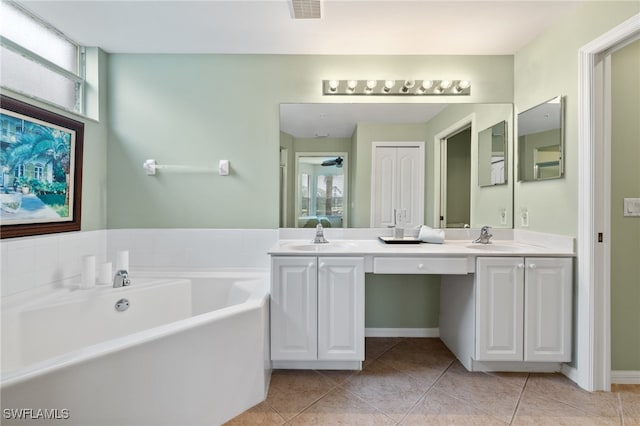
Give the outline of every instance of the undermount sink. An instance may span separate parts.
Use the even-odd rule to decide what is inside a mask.
[[[518,251],[521,249],[518,247],[513,245],[495,244],[491,243],[487,244],[482,244],[479,243],[475,244],[471,244],[466,246],[467,248],[483,250],[490,251],[494,251],[511,252]]]
[[[353,244],[341,242],[330,242],[326,243],[313,243],[292,245],[288,247],[294,250],[313,252],[335,251],[338,250],[346,250],[355,247]]]

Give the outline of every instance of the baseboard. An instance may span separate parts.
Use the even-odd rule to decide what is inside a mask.
[[[619,370],[615,371],[611,371],[611,384],[640,384],[640,371],[632,371],[634,370],[628,371]]]
[[[365,337],[415,337],[432,338],[439,337],[439,328],[365,328]]]
[[[562,364],[561,369],[561,373],[564,375],[572,381],[577,384],[578,382],[578,369],[567,364]]]

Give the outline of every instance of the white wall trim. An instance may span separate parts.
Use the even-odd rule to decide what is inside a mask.
[[[365,328],[365,337],[411,337],[434,338],[439,337],[439,328]]]
[[[611,372],[611,384],[633,384],[640,385],[640,371],[633,371],[615,370]]]
[[[562,364],[561,369],[561,373],[567,377],[574,382],[578,383],[578,370],[574,367],[569,366],[571,365],[566,364]]]
[[[604,284],[596,277],[596,262],[603,261],[596,255],[597,245],[597,222],[596,163],[595,152],[598,142],[603,137],[602,112],[598,99],[604,89],[602,81],[598,81],[598,77],[601,72],[598,55],[621,44],[640,30],[640,14],[637,14],[611,30],[579,49],[578,128],[578,151],[579,165],[578,242],[577,246],[578,260],[577,276],[578,290],[578,324],[583,325],[577,329],[577,366],[576,383],[589,391],[609,389],[610,364],[609,322],[609,297],[601,297],[606,290]]]

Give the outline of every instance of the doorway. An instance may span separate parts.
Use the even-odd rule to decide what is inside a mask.
[[[296,175],[295,228],[314,228],[320,223],[326,228],[330,227],[337,228],[345,227],[347,223],[348,189],[348,154],[344,152],[323,153],[311,152],[297,152],[295,158]]]
[[[577,244],[578,260],[577,270],[578,274],[577,303],[578,317],[576,370],[566,369],[565,373],[586,390],[610,390],[611,378],[611,176],[611,89],[610,54],[640,37],[640,15],[636,15],[586,45],[579,50],[579,191],[579,223]],[[640,382],[636,374],[635,383]]]
[[[471,219],[470,205],[471,193],[471,124],[442,140],[441,145],[441,197],[440,228],[469,228]]]

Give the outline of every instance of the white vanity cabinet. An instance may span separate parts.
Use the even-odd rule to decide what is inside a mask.
[[[364,259],[360,257],[298,256],[272,256],[271,299],[271,358],[276,368],[327,368],[331,366],[339,368],[359,367],[360,363],[364,358]],[[334,365],[330,361],[356,361],[355,364]],[[308,364],[295,361],[327,361],[324,366],[317,362]]]
[[[475,300],[475,360],[480,361],[509,361],[564,362],[571,360],[572,279],[572,262],[571,258],[505,257],[477,257]]]

